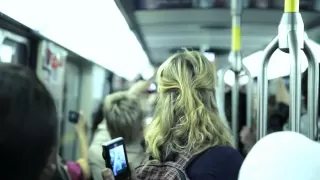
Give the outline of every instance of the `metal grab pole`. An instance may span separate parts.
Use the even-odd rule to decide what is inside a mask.
[[[242,69],[243,64],[242,66],[241,41],[241,26],[242,4],[242,0],[232,0],[231,8],[232,26],[232,35],[231,52],[229,58],[229,60],[231,64],[231,68],[234,73],[235,80],[232,89],[232,114],[231,125],[234,138],[235,149],[236,147],[238,150],[239,144],[239,117],[238,119],[239,111],[239,75]]]
[[[308,73],[310,73],[308,79],[308,85],[314,85],[314,88],[308,88],[308,110],[310,126],[309,125],[310,130],[309,137],[314,140],[315,136],[315,124],[317,120],[318,93],[319,83],[319,71],[318,64],[308,42],[307,38],[304,35],[304,26],[302,18],[299,12],[299,0],[285,0],[285,5],[284,12],[281,19],[278,30],[278,35],[267,47],[264,52],[263,60],[260,77],[258,78],[259,84],[259,101],[258,116],[259,118],[257,126],[257,138],[258,140],[265,136],[267,131],[267,100],[268,92],[267,65],[272,54],[276,51],[277,47],[284,52],[289,52],[291,60],[290,65],[291,70],[290,73],[290,90],[291,98],[290,119],[291,131],[300,132],[301,90],[301,82],[300,53],[300,49],[303,49],[308,59],[309,66]]]
[[[221,111],[223,118],[225,118],[227,121],[226,116],[227,118],[225,111],[225,86],[224,77],[226,73],[230,68],[229,66],[228,68],[226,68],[222,69],[221,76],[219,76],[219,89],[220,87],[219,91],[220,95],[218,96],[220,96],[219,101],[220,99],[220,104],[222,107],[222,113]]]
[[[224,109],[225,107],[225,96],[224,87],[225,85],[224,78],[227,71],[230,70],[234,72],[235,81],[232,90],[232,114],[231,125],[234,138],[235,147],[238,148],[239,138],[239,122],[238,118],[239,112],[239,86],[240,72],[243,70],[248,77],[249,81],[247,85],[247,98],[246,109],[247,107],[246,125],[250,127],[252,126],[252,103],[253,95],[252,91],[253,85],[253,79],[248,69],[242,64],[241,47],[241,24],[242,4],[242,0],[232,0],[231,12],[232,18],[232,42],[231,51],[229,59],[231,66],[223,69],[219,80],[220,96],[220,102]],[[223,112],[223,116],[226,117],[224,110]]]
[[[309,66],[308,71],[308,86],[313,84],[314,85],[313,89],[312,87],[308,87],[308,98],[307,96],[308,103],[307,108],[309,124],[309,138],[315,140],[317,137],[317,130],[318,120],[317,122],[318,116],[318,101],[319,93],[318,95],[319,83],[319,68],[318,63],[312,50],[310,47],[308,38],[306,39],[304,43],[304,53],[306,54],[308,61]]]
[[[232,120],[231,124],[232,130],[234,137],[234,143],[236,148],[238,149],[239,147],[239,117],[238,119],[239,111],[239,73],[241,72],[235,72],[234,75],[234,80],[235,78],[234,84],[232,88]]]
[[[251,127],[252,127],[252,112],[253,96],[253,79],[250,72],[249,71],[244,65],[243,68],[243,69],[248,78],[248,81],[246,89],[247,90],[246,101],[246,126]]]
[[[299,53],[300,55],[300,49],[298,45],[298,41],[296,31],[290,31],[288,35],[289,46],[289,50],[291,59],[290,66],[291,69],[290,74],[290,92],[291,98],[290,119],[290,126],[292,131],[300,133],[300,126],[301,106],[301,67],[300,58]]]
[[[281,19],[278,30],[279,42],[279,49],[285,52],[289,52],[291,60],[290,65],[290,89],[291,105],[289,119],[291,131],[300,132],[301,100],[301,68],[300,57],[301,49],[304,49],[304,24],[301,15],[299,11],[299,0],[285,0],[284,12]]]
[[[277,50],[278,46],[278,37],[275,37],[267,46],[264,51],[261,70],[260,71],[261,73],[259,77],[258,75],[258,102],[259,106],[257,116],[258,114],[258,118],[256,126],[257,126],[256,130],[257,132],[257,140],[261,139],[263,137],[267,134],[267,118],[268,88],[267,68],[268,68],[269,61],[273,53]]]

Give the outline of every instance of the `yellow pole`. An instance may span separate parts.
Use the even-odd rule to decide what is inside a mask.
[[[232,29],[232,50],[233,52],[237,51],[240,51],[241,47],[241,30],[240,26],[233,26]]]
[[[284,8],[284,12],[287,13],[292,13],[299,12],[299,8],[300,0],[285,0]]]

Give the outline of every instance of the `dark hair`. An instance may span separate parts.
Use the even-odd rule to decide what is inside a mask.
[[[103,103],[100,103],[99,107],[98,108],[94,114],[93,113],[92,129],[91,128],[92,136],[91,136],[93,139],[94,134],[97,129],[99,124],[103,121],[104,117],[103,110]]]
[[[305,98],[305,101],[304,102],[306,107],[307,107],[307,103],[308,87],[308,69],[303,73],[302,78],[302,84],[301,82],[302,88],[302,94]],[[320,116],[320,106],[319,106],[320,104],[318,103],[318,116]],[[318,87],[318,91],[320,94],[320,90]],[[319,67],[320,69],[320,64]],[[320,79],[320,74],[319,77]],[[316,101],[318,102],[320,101]]]
[[[53,99],[48,91],[33,72],[26,68],[18,65],[4,63],[0,63],[0,161],[0,175],[1,179],[20,180],[20,179],[29,180],[38,180],[46,165],[50,155],[57,142],[57,117],[56,110]]]

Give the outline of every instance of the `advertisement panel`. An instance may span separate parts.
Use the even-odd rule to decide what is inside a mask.
[[[37,63],[37,74],[38,76],[45,85],[47,88],[51,93],[55,101],[60,121],[62,118],[62,114],[63,90],[64,82],[65,64],[68,52],[52,43],[45,41],[44,41],[40,44],[39,49],[40,47],[39,52]]]

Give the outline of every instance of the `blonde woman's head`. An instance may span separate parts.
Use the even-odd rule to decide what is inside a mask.
[[[109,133],[112,138],[123,137],[126,143],[130,143],[138,139],[141,131],[144,115],[140,102],[137,96],[133,94],[126,92],[118,92],[110,95],[106,97],[103,110],[104,116],[106,120]]]
[[[208,148],[221,145],[230,146],[232,145],[230,132],[219,117],[215,97],[215,92],[216,74],[214,66],[207,60],[205,56],[198,52],[192,51],[185,51],[171,56],[159,69],[157,75],[159,98],[153,120],[146,130],[145,135],[148,150],[153,156],[157,160],[163,161],[174,153],[189,153],[194,154],[202,152]]]

